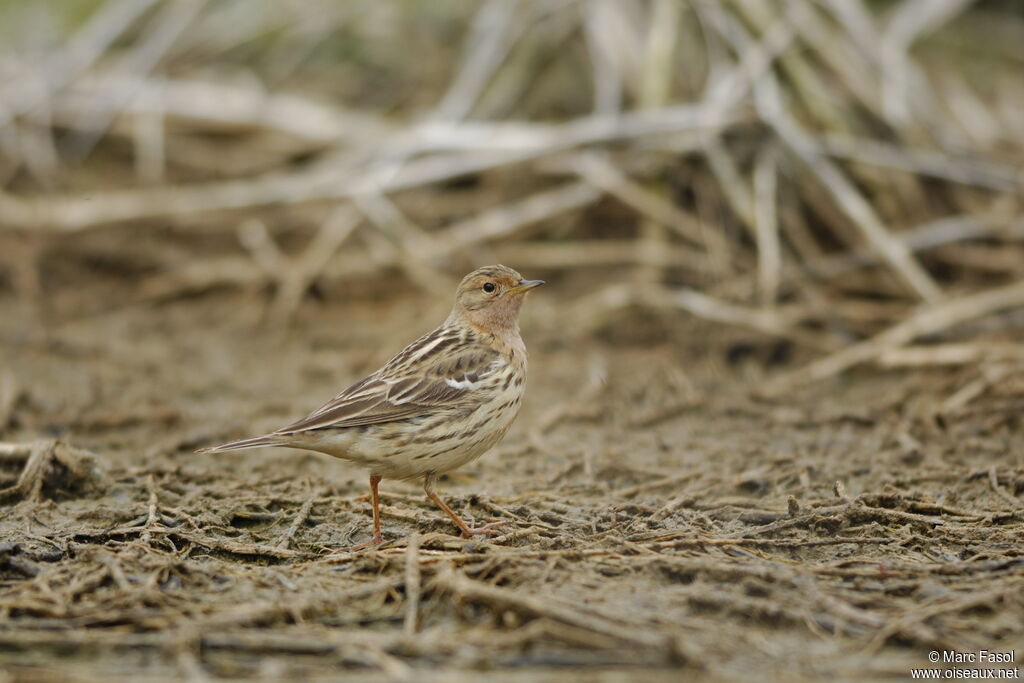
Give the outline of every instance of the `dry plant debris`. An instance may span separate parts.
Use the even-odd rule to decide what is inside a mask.
[[[1021,55],[1024,20],[1012,1],[484,0],[474,3],[314,3],[99,0],[0,6],[0,679],[365,677],[370,680],[579,678],[677,680],[680,670],[714,680],[906,677],[929,650],[1024,649],[1024,455],[1020,433],[1024,397]],[[508,443],[445,484],[462,515],[509,521],[509,532],[491,540],[460,541],[412,488],[385,485],[383,510],[396,534],[379,550],[340,554],[366,524],[361,472],[290,452],[207,459],[191,451],[314,407],[437,313],[458,272],[499,260],[553,285],[523,323],[533,351],[528,405]]]
[[[992,460],[1012,430],[1005,421],[1024,395],[1021,372],[1003,374],[1001,386],[946,414],[944,430],[929,415],[904,408],[902,395],[926,396],[935,390],[936,376],[859,382],[830,397],[834,387],[792,401],[787,409],[728,390],[703,395],[703,380],[674,389],[689,408],[651,424],[633,356],[616,350],[596,366],[601,382],[583,380],[570,413],[555,401],[558,382],[540,382],[530,424],[542,425],[542,438],[523,430],[474,469],[471,495],[458,495],[458,480],[447,484],[460,515],[508,521],[510,531],[493,539],[461,540],[411,484],[385,486],[382,511],[392,532],[382,548],[342,553],[366,528],[367,503],[359,471],[291,453],[214,460],[178,448],[140,460],[138,446],[173,425],[135,432],[114,427],[128,445],[108,448],[109,470],[104,488],[53,490],[54,501],[8,500],[0,511],[0,608],[5,616],[0,642],[14,671],[52,671],[53,654],[99,676],[116,662],[153,676],[248,676],[267,674],[329,676],[342,669],[416,678],[434,672],[497,670],[550,673],[564,667],[651,673],[690,669],[724,680],[761,666],[767,678],[783,678],[795,671],[871,678],[915,667],[930,649],[1000,646],[1020,638],[1024,568],[1019,538],[1024,530],[1024,467]],[[55,446],[6,444],[4,453],[49,453]],[[210,348],[194,359],[201,374],[217,366],[217,352]],[[542,374],[569,358],[536,359]],[[786,643],[811,637],[812,647],[797,654]],[[176,369],[167,366],[160,387],[175,386]],[[109,443],[109,435],[85,435],[90,442]],[[778,647],[790,652],[783,662],[771,654]],[[863,414],[849,413],[850,406],[872,406]],[[893,399],[868,404],[865,395]]]

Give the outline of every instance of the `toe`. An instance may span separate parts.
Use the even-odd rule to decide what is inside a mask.
[[[489,523],[477,528],[467,528],[463,530],[463,537],[468,538],[477,535],[497,535],[501,533],[500,528],[506,525],[508,523],[500,520],[499,522]]]

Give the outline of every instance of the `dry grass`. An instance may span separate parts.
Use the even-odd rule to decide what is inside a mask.
[[[552,676],[577,665],[612,677],[692,670],[719,679],[905,676],[927,649],[1009,648],[1021,640],[1021,315],[1024,299],[1022,15],[1013,1],[532,0],[328,2],[106,0],[69,3],[0,3],[0,428],[0,660],[23,676],[331,677],[340,670],[386,678],[457,675]],[[525,325],[534,355],[533,406],[497,456],[468,471],[480,479],[458,501],[469,513],[512,521],[510,533],[491,541],[459,542],[402,488],[385,491],[385,517],[401,540],[355,556],[334,554],[362,529],[365,513],[356,485],[306,460],[198,461],[190,449],[297,413],[385,358],[474,265],[498,260],[551,282],[552,298],[532,301]]]
[[[1004,309],[1022,305],[1012,288],[995,291],[1021,277],[1020,174],[1018,43],[1024,20],[1006,3],[907,2],[876,15],[860,2],[628,2],[524,2],[520,11],[493,1],[424,8],[413,4],[293,6],[270,3],[251,15],[238,4],[108,2],[70,25],[68,41],[57,41],[64,18],[50,5],[6,7],[9,36],[5,65],[0,220],[9,285],[43,310],[66,292],[44,274],[54,256],[86,249],[93,231],[137,236],[172,225],[177,259],[141,247],[148,240],[117,240],[97,246],[106,262],[142,262],[134,302],[166,299],[225,286],[272,289],[268,320],[285,323],[312,287],[329,294],[351,281],[401,273],[416,286],[439,289],[480,254],[510,255],[523,270],[613,269],[626,286],[594,297],[583,317],[606,318],[609,308],[674,302],[689,313],[733,325],[761,319],[754,328],[823,350],[874,336],[870,351],[825,360],[795,377],[816,377],[876,358],[920,337],[886,333],[914,313],[948,321],[930,333],[994,311],[949,316],[959,298],[992,289]],[[402,85],[407,62],[388,48],[413,30],[421,33],[417,63],[430,75],[431,107],[415,106],[427,93]],[[620,203],[621,225],[602,227],[596,211]],[[371,81],[358,60],[372,63],[386,78]],[[444,31],[464,33],[462,44],[437,40]],[[698,304],[686,303],[691,289],[704,294]]]

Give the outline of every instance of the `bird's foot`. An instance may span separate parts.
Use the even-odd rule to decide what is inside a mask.
[[[508,524],[506,521],[500,521],[489,523],[482,526],[473,528],[463,524],[461,528],[463,538],[470,538],[477,535],[499,535],[501,532],[499,528]]]
[[[347,554],[370,548],[379,546],[385,543],[385,541],[381,535],[377,534],[367,541],[356,545],[340,548],[330,555],[332,556],[342,554]]]

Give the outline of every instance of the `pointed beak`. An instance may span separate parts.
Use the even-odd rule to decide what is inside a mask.
[[[541,280],[521,280],[516,286],[509,289],[507,293],[522,293],[541,285],[545,284],[545,281]]]

